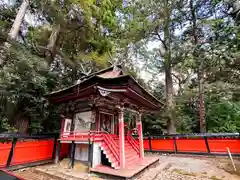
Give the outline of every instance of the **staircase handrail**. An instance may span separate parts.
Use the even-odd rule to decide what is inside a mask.
[[[118,162],[120,158],[119,155],[116,142],[114,140],[109,132],[105,131],[95,131],[84,130],[80,131],[74,131],[62,132],[60,136],[64,138],[64,137],[71,138],[81,138],[85,140],[89,139],[90,137],[90,141],[94,141],[96,137],[98,137],[102,138],[102,139],[111,151]]]
[[[112,152],[118,162],[119,162],[120,159],[119,156],[117,148],[117,144],[116,143],[112,137],[111,134],[106,131],[102,131],[105,133],[101,135],[103,135],[103,140],[104,140],[106,144]]]
[[[128,131],[127,136],[127,138],[129,142],[137,153],[140,154],[138,145],[137,144],[135,140],[132,135],[131,136],[132,131]]]

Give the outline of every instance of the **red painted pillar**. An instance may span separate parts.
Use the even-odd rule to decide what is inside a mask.
[[[125,109],[121,108],[120,107],[119,116],[119,146],[120,150],[119,148],[120,156],[120,168],[125,168],[125,144],[124,139],[125,141],[124,126],[124,112],[123,110]]]
[[[142,125],[141,118],[141,114],[140,112],[137,116],[137,121],[136,123],[138,132],[139,142],[139,148],[140,158],[143,159],[144,157],[144,152],[143,137]]]

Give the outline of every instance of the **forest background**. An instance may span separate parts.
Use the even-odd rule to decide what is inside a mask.
[[[125,71],[129,73],[144,87],[165,104],[164,108],[156,114],[147,114],[143,116],[144,131],[152,134],[173,133],[226,132],[240,132],[240,16],[240,1],[200,0],[136,0],[132,1],[122,0],[0,0],[0,132],[9,131],[21,131],[23,124],[27,120],[30,133],[43,132],[54,132],[60,130],[60,116],[59,107],[48,103],[44,95],[52,91],[66,87],[75,83],[82,77],[107,67],[121,64]],[[126,119],[131,123],[132,116],[127,114]]]

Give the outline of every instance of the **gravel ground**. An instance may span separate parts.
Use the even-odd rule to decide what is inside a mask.
[[[231,162],[228,158],[219,157],[213,158],[194,156],[189,157],[183,156],[166,156],[160,155],[160,164],[146,171],[139,177],[133,179],[140,180],[240,180],[240,159],[234,159],[237,168],[237,172],[233,171],[233,168]],[[29,168],[27,169],[13,172],[27,180],[60,180],[44,174],[35,173],[34,168]],[[100,178],[94,177],[90,177],[89,180],[100,180]],[[74,179],[72,178],[65,178],[68,179]]]
[[[34,168],[28,168],[26,169],[25,169],[13,172],[15,173],[15,174],[27,180],[60,180],[52,177],[47,176],[49,175],[39,174],[34,171]]]
[[[188,156],[190,157],[182,156],[160,156],[160,162],[159,166],[152,168],[143,174],[138,180],[240,180],[240,159],[234,159],[237,168],[237,172],[234,171],[231,162],[228,158],[221,157],[211,158],[200,156]]]

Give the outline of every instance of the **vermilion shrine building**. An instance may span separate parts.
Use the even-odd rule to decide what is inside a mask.
[[[155,98],[141,86],[129,75],[124,75],[120,66],[106,69],[82,78],[79,83],[59,91],[53,92],[47,96],[51,103],[60,104],[63,110],[63,115],[60,139],[59,140],[56,158],[56,162],[58,162],[61,143],[71,143],[70,157],[70,166],[74,167],[74,161],[80,161],[90,164],[92,171],[97,172],[105,171],[104,167],[111,167],[115,172],[120,169],[128,169],[131,167],[136,167],[142,163],[144,167],[156,161],[158,159],[144,157],[143,135],[141,117],[142,113],[152,111],[158,111],[163,104]],[[135,114],[136,127],[138,134],[138,140],[134,139],[130,130],[124,122],[124,111],[129,111]]]

